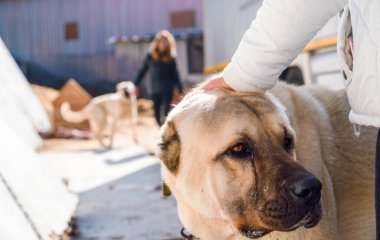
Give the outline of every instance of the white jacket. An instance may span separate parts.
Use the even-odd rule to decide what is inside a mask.
[[[248,92],[260,89],[267,90],[273,87],[282,71],[293,61],[298,54],[332,16],[336,15],[342,9],[338,33],[338,54],[341,59],[342,67],[346,77],[345,83],[350,105],[352,109],[349,117],[351,122],[359,124],[380,127],[380,0],[347,0],[332,0],[265,0],[262,7],[258,10],[257,16],[245,34],[229,65],[224,69],[223,78],[234,90]],[[352,27],[354,41],[354,56],[353,60],[347,52],[347,37]]]

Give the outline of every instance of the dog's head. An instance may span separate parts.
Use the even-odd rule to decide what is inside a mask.
[[[131,94],[131,93],[135,93],[136,89],[136,87],[133,82],[129,81],[125,81],[118,83],[116,86],[116,92],[122,93],[128,100]]]
[[[295,135],[283,106],[269,93],[257,93],[245,94],[219,89],[206,92],[196,90],[182,101],[169,115],[162,129],[162,142],[160,143],[159,156],[163,164],[163,179],[177,200],[181,221],[195,235],[202,234],[195,218],[214,219],[224,219],[236,232],[249,238],[259,238],[272,231],[291,231],[301,226],[312,227],[319,222],[321,215],[320,203],[321,187],[320,181],[310,173],[297,161],[295,153]]]

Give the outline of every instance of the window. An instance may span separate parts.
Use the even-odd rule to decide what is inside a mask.
[[[78,23],[76,22],[69,22],[64,25],[65,34],[65,40],[69,40],[67,41],[74,40],[78,40],[79,38],[79,34]]]
[[[193,28],[195,27],[195,12],[192,10],[183,10],[185,11],[180,11],[172,12],[170,17],[171,27],[173,29]]]
[[[203,39],[201,38],[193,38],[187,40],[188,63],[189,74],[190,73],[202,73],[203,71],[204,64],[203,63]]]

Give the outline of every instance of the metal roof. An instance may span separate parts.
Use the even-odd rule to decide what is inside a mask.
[[[113,45],[117,44],[134,43],[149,42],[153,40],[157,32],[153,32],[143,35],[139,35],[127,36],[117,37],[113,36],[109,38],[108,39],[108,43]],[[176,40],[182,39],[200,38],[204,35],[203,34],[202,30],[198,29],[188,29],[184,30],[170,31]]]

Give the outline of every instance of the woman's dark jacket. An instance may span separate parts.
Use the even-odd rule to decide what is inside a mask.
[[[153,60],[152,55],[148,54],[145,59],[143,65],[139,70],[134,81],[133,81],[135,85],[139,85],[147,71],[150,70],[151,80],[152,94],[172,94],[176,85],[178,88],[181,93],[183,92],[183,88],[179,78],[179,75],[175,58],[172,58],[169,62],[157,61]]]

